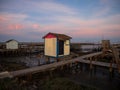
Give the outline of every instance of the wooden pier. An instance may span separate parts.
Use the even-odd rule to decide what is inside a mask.
[[[119,72],[120,74],[120,50],[116,47],[120,47],[118,46],[112,46],[113,55],[117,65]]]
[[[98,53],[94,53],[82,56],[74,59],[62,61],[53,63],[40,66],[29,68],[21,70],[14,71],[10,72],[6,72],[8,71],[0,73],[0,78],[10,77],[14,77],[19,76],[30,74],[41,72],[53,70],[59,67],[66,65],[70,65],[70,64],[78,62],[83,63],[87,63],[87,64],[99,66],[111,68],[117,68],[117,65],[115,64],[108,63],[96,61],[85,60],[84,58],[89,57],[90,57],[102,54],[102,52],[96,52]]]
[[[0,57],[14,56],[24,56],[34,53],[38,53],[39,52],[40,53],[44,51],[44,43],[29,43],[25,42],[27,43],[21,43],[20,41],[18,49],[7,49],[5,44],[0,44]]]

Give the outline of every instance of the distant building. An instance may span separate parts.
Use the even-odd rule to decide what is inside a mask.
[[[103,52],[105,51],[110,50],[110,40],[102,40],[102,44]]]
[[[13,39],[6,41],[6,49],[18,49],[18,41],[17,41]]]
[[[70,53],[70,41],[71,37],[68,36],[63,34],[51,33],[49,33],[43,37],[44,39],[45,46],[44,49],[44,53],[46,56],[57,57],[64,56],[65,55],[69,55]]]

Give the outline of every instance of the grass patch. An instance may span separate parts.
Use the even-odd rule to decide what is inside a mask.
[[[7,78],[3,79],[0,79],[0,90],[97,90],[96,88],[88,86],[86,86],[78,84],[75,83],[66,78],[59,78],[61,77],[57,78],[44,80],[38,80],[37,82],[33,80],[33,81],[28,82],[25,84],[23,84],[14,79]]]
[[[43,90],[98,90],[96,88],[92,87],[90,87],[82,85],[77,84],[73,82],[68,79],[64,78],[54,78],[56,79],[49,80],[44,83]]]

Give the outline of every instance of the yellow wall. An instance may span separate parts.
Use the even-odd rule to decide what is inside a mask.
[[[45,55],[50,56],[56,56],[56,45],[57,39],[55,38],[45,38]]]
[[[64,55],[69,55],[70,53],[70,41],[68,40],[67,39],[64,43]]]

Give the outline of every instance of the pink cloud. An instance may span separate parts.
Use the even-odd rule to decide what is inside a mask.
[[[34,24],[31,26],[35,29],[39,29],[40,27],[40,25],[38,24]]]
[[[11,24],[13,25],[9,25],[8,28],[10,30],[16,30],[23,29],[25,27],[23,25],[19,24]]]
[[[7,19],[3,16],[0,16],[0,21],[5,21]]]
[[[114,15],[104,18],[97,19],[93,19],[85,20],[78,17],[65,16],[61,16],[51,17],[52,20],[53,18],[56,22],[55,23],[45,24],[25,21],[25,15],[11,16],[15,14],[8,14],[6,15],[0,15],[0,32],[1,34],[14,35],[24,35],[24,33],[31,32],[39,33],[48,32],[64,33],[72,36],[73,37],[78,37],[76,38],[85,37],[101,37],[102,33],[110,37],[118,37],[120,32],[120,15]],[[19,18],[20,16],[20,20]]]
[[[28,16],[26,14],[22,14],[10,13],[0,13],[0,22],[12,22],[10,23],[15,22],[20,22],[25,20]]]

